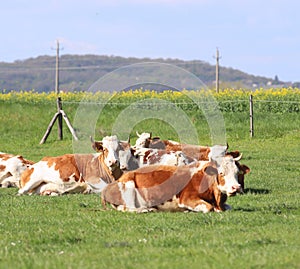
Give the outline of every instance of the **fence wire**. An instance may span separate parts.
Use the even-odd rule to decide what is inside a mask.
[[[213,102],[205,101],[201,102],[197,101],[193,102],[160,102],[158,103],[162,105],[169,105],[171,104],[176,105],[181,105],[202,104],[209,104],[236,103],[249,103],[249,99],[245,100],[247,99],[243,100],[229,100]],[[62,101],[63,104],[82,104],[103,105],[108,105],[106,104],[113,105],[131,105],[135,103],[136,102],[107,102],[87,101]],[[253,103],[281,103],[300,104],[300,100],[296,101],[278,100],[255,100],[254,98]],[[147,102],[147,98],[143,100],[138,100],[138,102],[143,101],[144,103],[156,105],[159,104],[156,102]]]

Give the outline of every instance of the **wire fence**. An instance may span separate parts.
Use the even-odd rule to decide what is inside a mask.
[[[203,105],[214,106],[218,108],[223,112],[243,112],[248,111],[251,105],[249,99],[242,99],[219,101],[215,102],[215,101],[175,102],[164,101],[162,100],[159,102],[153,102],[150,98],[149,100],[145,99],[134,102],[112,101],[105,102],[101,101],[62,101],[63,104],[69,105],[73,105],[86,104],[103,106],[104,105],[114,107],[125,107],[130,105],[133,109],[135,107],[140,109],[143,105],[144,107],[150,109],[154,109],[158,107],[164,107],[177,106],[183,109],[194,109],[205,106]],[[258,112],[288,113],[300,113],[300,100],[255,100],[253,97],[252,101],[254,108]]]
[[[221,112],[238,113],[249,113],[249,128],[250,136],[254,138],[254,120],[257,113],[272,113],[276,114],[293,113],[300,113],[300,100],[255,100],[251,94],[248,99],[243,99],[227,100],[216,102],[209,101],[197,102],[173,102],[162,101],[158,103],[150,100],[143,100],[143,102],[114,102],[114,101],[106,103],[100,102],[82,102],[85,104],[97,105],[122,108],[130,105],[130,109],[163,109],[168,109],[169,106],[177,106],[184,110],[197,110],[204,106],[209,106],[213,110],[218,108]],[[64,104],[80,105],[80,102],[69,101],[65,101]]]

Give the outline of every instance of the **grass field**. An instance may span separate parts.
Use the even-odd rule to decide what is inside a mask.
[[[221,213],[171,213],[167,212],[144,214],[123,213],[110,210],[102,210],[99,195],[67,195],[58,197],[16,196],[17,189],[0,189],[1,216],[0,221],[0,268],[157,268],[300,268],[300,204],[299,200],[300,178],[300,113],[271,113],[260,112],[255,114],[255,138],[249,138],[249,118],[248,111],[243,112],[223,112],[227,140],[231,150],[239,149],[243,154],[242,162],[251,168],[251,173],[247,175],[245,181],[246,193],[227,199],[233,210]],[[47,154],[52,156],[73,152],[71,135],[64,124],[64,140],[57,141],[57,129],[55,125],[46,143],[42,145],[38,145],[56,109],[55,103],[46,105],[41,103],[17,102],[10,103],[2,101],[0,105],[0,151],[23,155],[26,158],[37,161]],[[153,131],[153,134],[175,139],[174,134],[169,127],[151,120],[135,125],[132,136],[134,141],[134,131]],[[75,104],[64,104],[64,109],[72,121],[77,108]],[[201,138],[204,143],[210,144],[206,125],[196,121],[203,134]],[[109,134],[109,121],[100,123],[103,134]]]

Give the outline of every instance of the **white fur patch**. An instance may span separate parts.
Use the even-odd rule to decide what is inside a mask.
[[[41,161],[31,166],[34,170],[30,177],[30,180],[22,187],[24,188],[19,189],[18,193],[21,194],[25,194],[39,186],[44,183],[53,183],[57,185],[63,184],[64,183],[60,177],[59,171],[58,171],[54,169],[55,165],[55,162],[52,167],[49,167],[47,161]]]
[[[177,205],[181,208],[185,208],[191,211],[198,212],[208,213],[209,211],[206,205],[204,204],[200,204],[195,207],[196,208],[193,208],[189,206],[187,206],[183,204],[179,204]]]
[[[117,150],[118,150],[119,145],[119,141],[116,135],[112,135],[114,136],[107,136],[102,139],[102,141],[103,147],[107,149],[108,150],[108,154],[105,159],[104,161],[107,166],[109,168],[116,163],[119,162],[119,158]]]
[[[147,208],[147,204],[146,202],[135,187],[135,185],[134,181],[129,181],[125,183],[125,184],[121,182],[118,182],[119,190],[120,190],[121,196],[125,204],[124,205],[127,211],[137,211],[137,209],[141,210],[143,208]]]
[[[139,135],[137,136],[139,136],[137,140],[136,141],[135,145],[132,147],[136,149],[141,148],[145,148],[146,144],[146,140],[151,138],[151,134],[149,133],[143,133]]]
[[[218,172],[219,174],[223,174],[225,181],[225,185],[221,186],[219,185],[218,187],[222,193],[226,193],[228,195],[234,193],[240,188],[240,184],[238,182],[238,175],[239,171],[232,156],[226,156],[224,157],[223,157],[222,161],[219,167],[218,168]]]
[[[87,191],[87,193],[94,193],[98,194],[102,192],[102,191],[108,184],[100,178],[100,182],[95,184],[93,184],[87,181],[88,182],[86,182],[88,186]]]
[[[0,158],[0,165],[6,168],[0,171],[0,182],[3,188],[4,187],[20,187],[19,183],[21,175],[30,165],[26,164],[22,162],[22,159],[18,158],[21,156],[15,156],[10,154],[2,153],[0,153],[5,155],[4,158]],[[5,157],[9,158],[5,160]]]

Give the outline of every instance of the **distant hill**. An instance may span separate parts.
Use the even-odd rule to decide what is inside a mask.
[[[86,90],[96,81],[104,75],[118,68],[136,63],[147,62],[158,62],[176,65],[191,72],[201,79],[204,83],[210,87],[214,87],[215,79],[215,66],[202,61],[185,61],[177,59],[170,59],[128,58],[114,56],[85,55],[62,55],[59,60],[60,66],[59,79],[60,83],[59,90],[70,91],[81,91]],[[38,57],[10,63],[0,62],[0,90],[7,92],[13,90],[17,91],[21,90],[26,91],[34,89],[39,92],[46,92],[53,91],[55,87],[55,72],[56,56],[40,56]],[[278,85],[284,83],[274,79],[258,76],[250,75],[235,69],[220,66],[219,79],[220,77],[220,88],[229,87],[237,88],[244,87],[248,88],[265,87],[269,87],[274,84]]]

